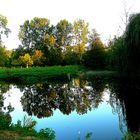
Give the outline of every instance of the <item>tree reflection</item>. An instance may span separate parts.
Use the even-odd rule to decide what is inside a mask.
[[[137,131],[139,131],[140,127],[140,112],[139,108],[140,104],[140,82],[136,80],[135,81],[133,80],[119,80],[115,82],[111,82],[109,86],[112,93],[111,92],[110,98],[110,102],[113,107],[118,114],[119,114],[121,123],[125,120],[127,124],[128,130],[132,132]],[[121,109],[122,107],[122,111]]]
[[[9,105],[7,107],[4,107],[4,94],[7,93],[10,90],[11,87],[10,84],[2,83],[0,82],[0,112],[2,112],[2,110],[4,110],[4,109],[8,109],[9,111],[11,111],[11,108],[10,107],[11,107],[10,102]],[[10,109],[10,110],[9,109]]]
[[[72,111],[76,110],[77,114],[82,114],[86,113],[93,108],[97,108],[99,104],[102,100],[102,93],[105,87],[105,83],[100,85],[103,85],[101,86],[97,86],[95,82],[96,81],[88,81],[77,78],[78,79],[73,79],[72,81],[63,83],[54,84],[42,83],[30,86],[25,87],[23,91],[23,95],[21,99],[21,102],[23,106],[23,110],[27,112],[30,115],[34,115],[40,118],[43,117],[48,117],[53,115],[53,111],[57,109],[58,109],[64,114],[69,115]]]
[[[8,127],[9,127],[9,126],[11,123],[12,118],[11,118],[10,114],[14,109],[11,105],[11,104],[10,102],[8,106],[4,106],[4,98],[5,100],[4,94],[8,92],[10,90],[11,86],[9,84],[3,83],[0,82],[0,129],[2,129],[2,130]]]

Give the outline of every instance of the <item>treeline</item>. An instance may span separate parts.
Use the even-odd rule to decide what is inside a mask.
[[[41,66],[64,65],[77,65],[81,64],[86,65],[89,67],[97,68],[99,69],[104,68],[105,64],[104,60],[105,54],[105,47],[101,40],[99,35],[96,31],[95,29],[89,31],[89,27],[88,23],[83,20],[79,19],[80,20],[76,20],[72,23],[71,23],[64,19],[57,23],[55,26],[51,24],[49,20],[45,18],[40,18],[36,17],[31,20],[26,20],[23,25],[20,26],[19,34],[18,36],[21,43],[18,48],[13,50],[9,52],[1,45],[1,49],[3,49],[4,50],[0,52],[4,55],[1,55],[4,60],[0,59],[1,63],[0,62],[0,66],[27,66],[25,67],[32,66]],[[7,53],[9,53],[8,57]],[[91,53],[93,52],[94,54]]]
[[[0,46],[0,66],[22,66],[26,67],[31,66],[42,66],[65,65],[83,65],[92,69],[97,70],[106,69],[118,71],[123,74],[140,74],[140,65],[139,61],[140,55],[140,14],[138,13],[130,16],[128,25],[122,36],[118,37],[114,37],[114,39],[109,41],[110,42],[106,45],[103,44],[98,33],[94,29],[90,31],[88,23],[83,20],[79,19],[71,23],[65,19],[58,22],[55,26],[51,24],[49,20],[45,18],[40,18],[36,17],[31,20],[26,20],[20,27],[18,36],[21,43],[18,48],[11,51],[6,50],[2,45],[2,40]],[[3,30],[0,35],[5,34],[7,35],[10,31],[6,26],[7,24],[7,19],[2,16],[0,18],[1,22],[0,23],[0,30]]]
[[[108,53],[107,63],[110,68],[119,72],[121,75],[129,77],[133,77],[140,76],[140,13],[136,13],[138,14],[134,14],[129,17],[129,21],[125,31],[122,36],[121,36],[117,38],[113,38],[115,39],[111,41],[109,46]]]

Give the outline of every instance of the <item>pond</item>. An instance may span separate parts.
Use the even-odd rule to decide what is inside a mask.
[[[0,99],[3,99],[3,103],[2,110],[6,110],[6,106],[10,106],[12,111],[10,114],[12,118],[12,123],[17,123],[18,119],[22,121],[25,115],[30,116],[37,121],[36,130],[38,131],[43,128],[50,128],[55,131],[56,140],[84,140],[88,139],[93,140],[121,140],[123,136],[128,130],[133,131],[138,131],[140,123],[139,118],[140,118],[139,105],[139,97],[140,89],[138,84],[132,84],[132,82],[121,81],[117,81],[98,78],[84,79],[74,78],[70,80],[60,81],[55,81],[48,82],[48,81],[32,84],[34,85],[19,85],[14,84],[0,83],[0,93],[1,91]]]

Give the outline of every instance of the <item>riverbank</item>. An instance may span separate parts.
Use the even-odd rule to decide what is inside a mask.
[[[8,81],[12,81],[17,82],[15,81],[22,82],[33,82],[42,81],[48,79],[54,79],[69,78],[69,76],[73,76],[76,75],[82,70],[80,66],[53,66],[51,67],[39,67],[23,68],[1,68],[0,71],[0,80]]]
[[[22,136],[18,133],[14,131],[5,130],[1,130],[0,133],[0,140],[20,140],[18,139],[23,140],[41,140],[41,138],[37,138],[32,136]]]
[[[40,67],[22,68],[0,68],[0,80],[2,80],[10,82],[19,82],[24,83],[22,82],[29,83],[38,82],[50,79],[68,79],[72,76],[82,76],[86,75],[91,76],[106,76],[111,75],[114,73],[110,71],[90,71],[81,66],[74,65],[76,66],[56,66],[44,67]]]

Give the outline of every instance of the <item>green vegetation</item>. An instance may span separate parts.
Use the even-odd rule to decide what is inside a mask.
[[[83,65],[93,70],[109,70],[118,71],[121,76],[131,77],[135,77],[140,76],[140,65],[138,60],[140,59],[140,48],[139,50],[140,42],[140,28],[139,30],[140,22],[140,13],[132,15],[129,19],[129,21],[126,25],[126,29],[122,35],[118,37],[116,35],[112,41],[111,39],[107,45],[103,44],[98,33],[93,28],[90,32],[88,23],[81,19],[75,20],[72,24],[65,19],[59,21],[55,26],[51,24],[49,19],[36,17],[30,20],[26,20],[20,27],[18,36],[21,43],[18,48],[10,51],[6,50],[5,46],[3,45],[1,35],[6,35],[7,36],[10,31],[7,27],[7,21],[6,17],[0,16],[0,31],[1,29],[0,38],[0,67],[21,67],[48,66],[54,66],[77,65]],[[13,78],[19,76],[15,74],[20,71],[16,70],[10,71],[4,70],[8,73],[10,73]],[[39,78],[44,75],[42,70],[41,70]],[[36,75],[36,70],[32,71],[33,76]],[[6,77],[5,74],[1,74],[0,78]],[[52,73],[49,71],[50,74],[46,74],[51,77]],[[31,76],[30,74],[25,74],[27,76]],[[23,76],[25,71],[23,69]],[[6,76],[9,78],[11,76]],[[16,71],[16,73],[12,72]],[[53,74],[55,75],[55,71]]]
[[[11,68],[13,69],[7,68],[1,68],[0,71],[0,79],[5,80],[15,80],[25,82],[35,82],[47,79],[58,78],[58,79],[69,78],[68,76],[71,76],[78,75],[82,69],[82,67],[78,66],[53,66],[51,67],[37,67],[27,68],[29,69],[25,68]]]
[[[122,140],[139,140],[140,138],[140,132],[135,132],[131,133],[133,132],[128,132],[124,137]]]
[[[2,41],[2,35],[7,36],[10,31],[7,27],[8,19],[0,14],[0,68],[0,79],[8,81],[28,82],[28,83],[41,81],[46,79],[67,78],[69,79],[71,75],[84,75],[80,71],[84,72],[88,69],[84,69],[82,65],[91,70],[85,73],[88,75],[93,76],[98,75],[99,77],[107,75],[112,76],[117,74],[117,76],[128,78],[140,78],[140,17],[140,13],[132,15],[129,19],[129,21],[126,25],[126,29],[122,35],[118,37],[114,37],[114,39],[109,41],[107,45],[103,44],[98,33],[94,29],[90,32],[88,23],[81,19],[75,20],[72,24],[65,19],[58,22],[55,26],[51,24],[49,19],[36,17],[30,20],[26,20],[20,27],[18,36],[21,43],[17,49],[11,50],[7,50]],[[8,116],[6,116],[0,120],[1,128],[10,124],[6,121]],[[42,130],[40,135],[44,135],[48,130]],[[20,130],[19,127],[16,131]]]
[[[129,77],[130,78],[135,77],[140,77],[140,62],[139,64],[140,56],[140,33],[139,35],[140,29],[140,13],[132,15],[131,16],[129,19],[129,22],[126,28],[126,30],[122,36],[114,39],[111,43],[110,41],[110,46],[108,52],[108,58],[107,58],[110,68],[115,70],[119,72],[121,76]]]
[[[72,24],[65,19],[59,21],[55,26],[51,24],[49,19],[36,17],[30,20],[26,20],[20,27],[18,36],[21,43],[18,48],[10,51],[6,50],[6,49],[1,42],[0,47],[0,53],[2,57],[0,57],[0,67],[15,67],[20,66],[24,67],[45,66],[54,66],[59,65],[63,66],[68,65],[84,65],[90,68],[95,69],[100,69],[105,68],[105,63],[104,59],[105,53],[105,46],[102,42],[98,34],[95,29],[90,32],[88,23],[81,19],[75,20]],[[6,22],[5,26],[8,24]]]
[[[28,118],[25,116],[24,115],[23,122],[19,121],[15,125],[11,123],[11,118],[9,114],[7,113],[0,112],[0,139],[4,139],[6,138],[8,140],[17,140],[21,139],[26,140],[26,139],[35,140],[54,140],[55,138],[55,132],[52,130],[48,128],[44,129],[41,129],[38,133],[35,129],[36,121],[35,122],[32,118]]]

